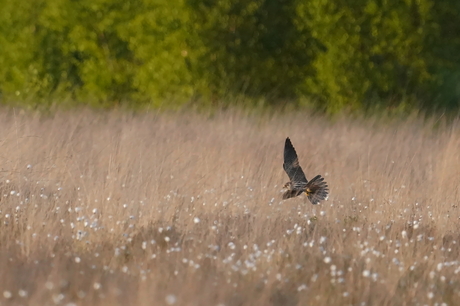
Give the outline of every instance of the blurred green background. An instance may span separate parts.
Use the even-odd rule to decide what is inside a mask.
[[[460,1],[456,0],[303,0],[46,0],[24,1],[0,0],[0,100],[2,104],[22,105],[31,108],[70,104],[86,104],[102,107],[125,105],[135,107],[178,108],[188,105],[210,106],[236,104],[246,106],[305,107],[335,114],[342,111],[410,110],[419,109],[457,112],[460,104]]]

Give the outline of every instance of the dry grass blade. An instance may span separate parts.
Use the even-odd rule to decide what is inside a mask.
[[[373,305],[455,304],[459,297],[459,174],[460,130],[456,124],[434,131],[417,120],[387,125],[369,121],[358,123],[342,119],[334,123],[298,115],[289,115],[267,118],[225,113],[209,118],[195,114],[131,115],[114,112],[99,114],[88,111],[60,113],[48,118],[24,114],[12,116],[4,111],[0,114],[0,146],[1,152],[0,193],[0,305]],[[286,178],[283,168],[283,141],[288,135],[294,142],[307,178],[322,173],[330,188],[329,200],[313,207],[304,196],[282,202],[280,191]]]

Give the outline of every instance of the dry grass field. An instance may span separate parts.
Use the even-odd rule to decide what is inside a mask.
[[[379,122],[371,120],[338,119],[331,121],[302,114],[253,116],[229,112],[207,116],[196,114],[136,114],[87,111],[61,112],[48,117],[2,109],[0,113],[0,305],[226,305],[457,305],[460,300],[460,190],[460,123],[446,124],[414,118],[405,121]],[[292,140],[308,179],[319,173],[326,178],[331,192],[328,200],[314,207],[304,195],[281,202],[281,188],[288,179],[282,168],[284,140],[288,135]]]

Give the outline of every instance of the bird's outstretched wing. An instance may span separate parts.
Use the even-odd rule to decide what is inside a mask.
[[[290,179],[294,187],[305,187],[307,180],[303,171],[299,164],[298,157],[296,152],[289,138],[286,138],[284,152],[284,160],[283,167]]]
[[[314,205],[318,204],[320,201],[325,200],[328,196],[329,191],[328,186],[324,179],[321,175],[317,175],[311,180],[307,183],[306,190],[307,196],[310,201]]]
[[[305,191],[301,189],[293,189],[295,190],[290,189],[285,192],[284,192],[282,197],[283,199],[287,199],[299,196],[300,195]]]

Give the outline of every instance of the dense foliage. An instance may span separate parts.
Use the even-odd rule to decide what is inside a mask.
[[[123,103],[161,107],[176,107],[188,103],[214,103],[219,100],[252,104],[256,103],[310,105],[332,113],[347,109],[399,108],[412,109],[416,107],[454,109],[460,105],[460,25],[460,5],[458,1],[413,0],[397,1],[365,0],[348,1],[342,0],[167,0],[53,0],[21,1],[0,0],[0,94],[3,102],[47,105],[51,101],[75,101],[100,105]]]

